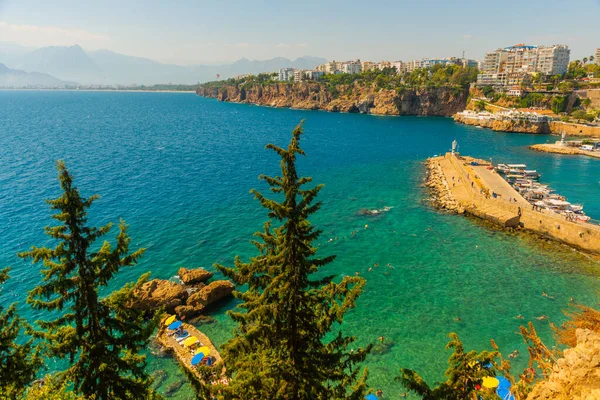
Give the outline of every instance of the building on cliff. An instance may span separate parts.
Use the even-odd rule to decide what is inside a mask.
[[[509,47],[498,49],[485,55],[483,71],[478,77],[477,85],[482,86],[489,85],[503,87],[526,83],[527,77],[533,73],[540,73],[547,76],[552,75],[563,74],[567,71],[570,57],[570,49],[565,45],[540,46],[532,45],[519,44]]]
[[[292,68],[283,68],[279,70],[279,74],[278,79],[280,81],[290,81],[294,76],[294,69]]]

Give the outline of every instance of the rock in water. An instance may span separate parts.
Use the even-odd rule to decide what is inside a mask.
[[[191,295],[188,297],[186,304],[176,308],[176,313],[180,316],[184,316],[187,318],[200,314],[206,307],[215,302],[231,295],[234,289],[234,285],[229,281],[222,280],[212,282]]]
[[[147,282],[134,292],[134,300],[130,307],[145,311],[153,311],[163,306],[166,312],[173,313],[175,308],[185,303],[188,296],[187,291],[179,284],[165,280],[160,280],[157,279]]]
[[[181,387],[185,382],[186,381],[180,380],[179,380],[168,385],[165,390],[165,396],[169,397],[176,393]]]
[[[203,283],[210,279],[214,274],[202,268],[191,269],[181,268],[178,270],[178,274],[182,282],[186,285],[191,285],[199,283]]]

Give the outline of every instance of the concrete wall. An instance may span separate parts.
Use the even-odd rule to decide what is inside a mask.
[[[464,165],[462,161],[448,153],[444,156],[449,159],[460,175],[474,206],[480,209],[490,207],[510,213],[520,215],[519,223],[522,228],[526,229],[585,251],[600,255],[600,226],[589,224],[572,222],[554,213],[535,211],[530,207],[521,207],[504,200],[492,198],[488,198],[480,193],[480,188],[485,188],[484,183],[475,178],[472,170]],[[470,182],[474,182],[473,188]]]
[[[554,121],[550,123],[550,129],[551,133],[555,134],[559,134],[566,133],[567,136],[591,136],[600,137],[600,127],[589,126],[580,124],[559,122],[560,121]]]

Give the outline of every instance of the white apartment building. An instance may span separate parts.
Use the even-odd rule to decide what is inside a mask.
[[[546,75],[562,74],[567,71],[570,55],[570,50],[566,45],[536,46],[517,44],[517,45],[504,48],[486,54],[483,69],[483,74],[516,73],[530,73],[539,72]]]
[[[594,62],[598,65],[600,65],[600,48],[597,48],[594,55]]]
[[[551,75],[562,74],[567,71],[570,58],[570,49],[565,45],[555,45],[553,46],[542,46],[538,47],[536,67],[535,66],[536,71],[546,75]]]
[[[418,69],[422,67],[421,60],[411,60],[413,61],[409,61],[404,64],[406,72],[411,72],[416,69]]]
[[[280,81],[290,81],[294,76],[294,69],[292,68],[283,68],[279,70],[279,74],[278,79]]]
[[[325,73],[322,71],[313,70],[309,70],[304,72],[307,79],[313,80],[317,80],[321,78]]]
[[[324,72],[327,73],[334,73],[339,70],[338,65],[335,60],[334,61],[328,62],[325,64],[324,65]]]
[[[362,71],[367,71],[371,70],[376,69],[376,63],[374,63],[370,61],[364,61],[362,62],[361,63]]]
[[[293,75],[294,82],[301,82],[303,79],[305,71],[303,70],[294,70]]]
[[[396,69],[397,73],[403,73],[404,67],[404,63],[401,61],[393,61],[390,63],[391,67]]]
[[[344,73],[351,74],[357,74],[361,72],[362,70],[362,65],[359,59],[356,61],[351,61],[344,63],[343,62],[343,66],[342,70]]]

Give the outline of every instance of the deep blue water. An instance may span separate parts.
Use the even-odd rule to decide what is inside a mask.
[[[277,173],[278,158],[263,147],[269,142],[285,146],[296,123],[306,120],[302,145],[308,156],[300,160],[300,172],[326,185],[322,192],[323,209],[311,220],[324,231],[320,244],[322,254],[337,254],[337,260],[323,272],[342,276],[359,272],[368,282],[356,309],[348,314],[342,328],[358,338],[358,347],[383,335],[394,344],[388,352],[369,356],[370,383],[391,397],[403,390],[392,381],[401,366],[418,369],[428,381],[442,380],[448,354],[443,351],[448,331],[458,331],[468,348],[489,348],[489,339],[494,338],[503,351],[524,350],[514,315],[523,314],[528,320],[543,314],[560,323],[569,297],[590,305],[597,301],[598,265],[574,251],[529,237],[496,230],[468,218],[438,213],[426,204],[427,194],[420,185],[424,174],[423,159],[447,151],[454,138],[459,142],[461,153],[502,162],[523,162],[542,173],[542,179],[574,203],[582,203],[590,216],[600,219],[600,160],[530,152],[527,145],[555,140],[555,137],[501,133],[455,124],[450,118],[388,117],[278,109],[223,103],[189,94],[159,93],[32,92],[0,91],[0,266],[13,266],[12,278],[4,287],[1,304],[21,301],[21,314],[31,321],[42,317],[24,305],[25,294],[41,279],[37,268],[15,256],[33,245],[49,244],[42,229],[53,222],[44,200],[59,195],[54,162],[64,158],[83,195],[101,194],[90,213],[90,223],[98,225],[124,218],[130,226],[133,247],[148,248],[139,266],[123,271],[112,284],[113,289],[149,270],[155,278],[171,278],[180,266],[212,268],[214,262],[231,265],[235,254],[247,259],[255,253],[249,241],[253,232],[260,229],[267,216],[248,192],[252,188],[266,189],[256,176]],[[230,301],[211,311],[217,322],[200,327],[219,344],[228,338],[233,326],[224,312],[234,304]],[[150,368],[167,370],[169,383],[182,378],[173,360],[150,357]],[[376,218],[357,215],[358,209],[392,207],[390,211]],[[534,320],[542,335],[551,343],[548,324]],[[554,301],[539,296],[543,290],[554,296]],[[181,399],[189,396],[189,387],[178,392]],[[515,363],[521,367],[526,363],[523,355]],[[368,272],[375,262],[381,266]]]

